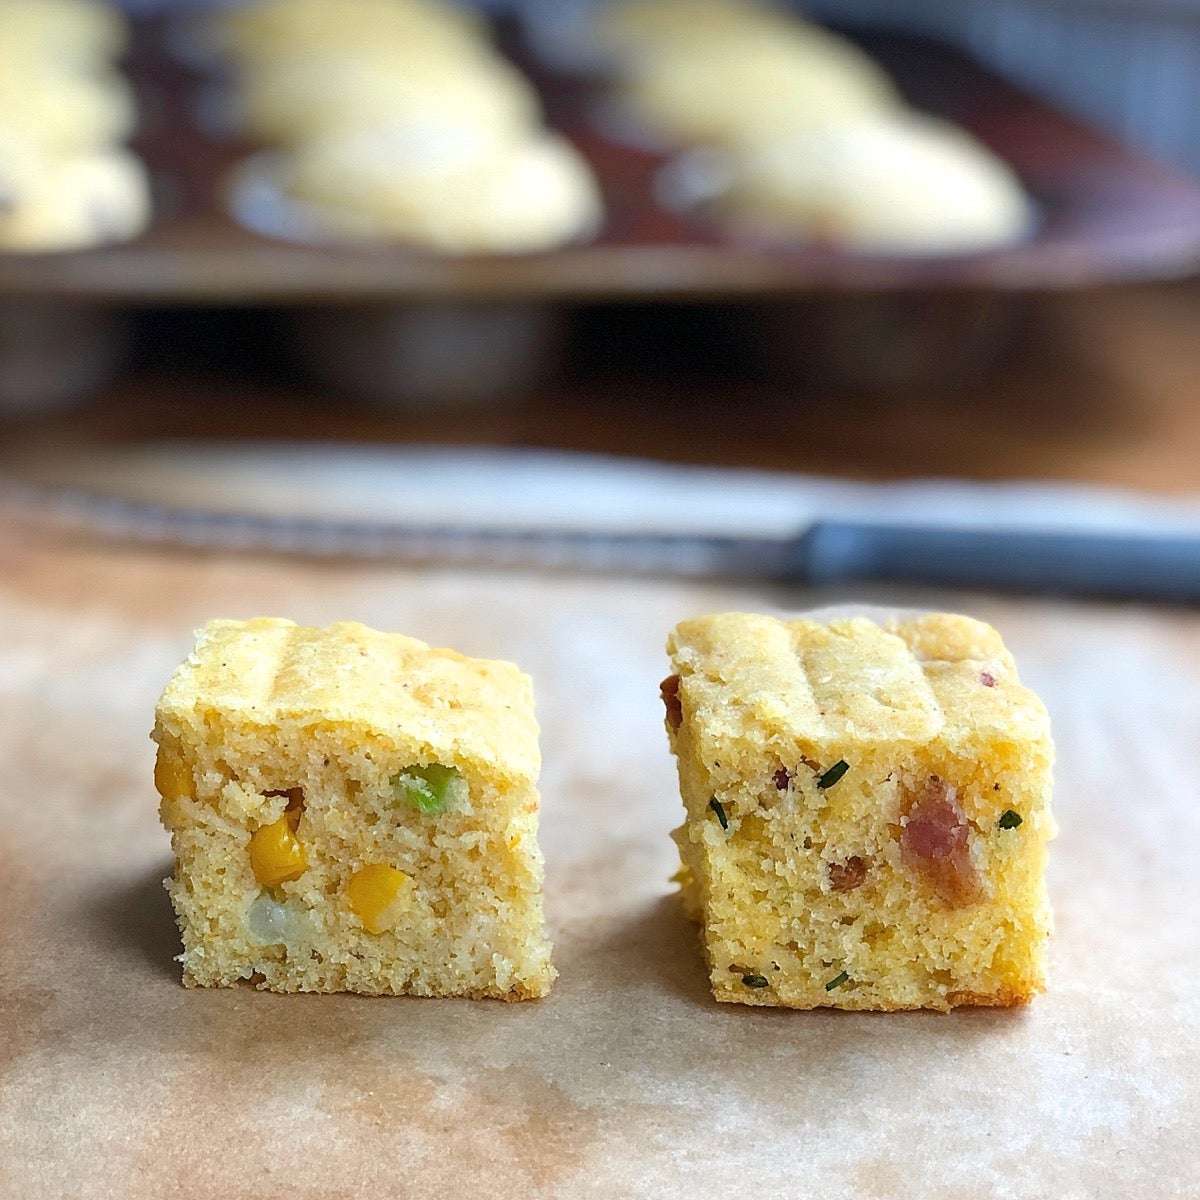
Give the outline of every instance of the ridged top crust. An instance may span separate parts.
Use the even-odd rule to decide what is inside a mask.
[[[968,617],[939,613],[882,627],[864,617],[823,623],[807,620],[785,621],[760,614],[724,613],[682,622],[667,641],[686,718],[700,731],[706,757],[720,758],[722,744],[755,735],[768,742],[825,744],[888,743],[926,744],[941,735],[1036,740],[1048,736],[1048,719],[1041,701],[1020,683],[1013,659],[994,628]]]
[[[348,724],[386,738],[398,736],[486,765],[503,765],[505,775],[536,778],[540,762],[530,679],[509,662],[474,659],[403,635],[379,632],[356,622],[337,623],[325,628],[303,627],[283,618],[256,618],[248,621],[212,620],[199,633],[194,651],[173,675],[158,705],[160,719],[188,726],[213,710],[228,718],[266,727],[284,722]]]

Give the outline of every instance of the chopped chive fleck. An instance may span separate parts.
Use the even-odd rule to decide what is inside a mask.
[[[445,811],[452,785],[462,777],[456,768],[437,763],[426,765],[410,767],[391,778],[390,783],[397,798],[408,803],[424,814],[438,814]]]
[[[1023,819],[1020,814],[1011,809],[1007,809],[999,818],[998,827],[1005,830],[1015,828],[1019,826],[1023,823]]]
[[[844,970],[823,986],[827,992],[833,991],[849,981],[849,976],[847,971]]]
[[[769,986],[769,981],[765,976],[757,974],[747,974],[742,977],[742,981],[745,986],[752,988],[765,988]]]
[[[826,790],[838,783],[849,770],[849,764],[842,758],[821,774],[816,781],[817,789]]]
[[[728,831],[729,825],[727,816],[723,806],[715,797],[710,799],[708,807],[715,813],[723,830]]]

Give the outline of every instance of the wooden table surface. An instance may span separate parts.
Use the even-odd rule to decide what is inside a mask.
[[[669,894],[678,799],[656,694],[667,630],[685,615],[731,608],[790,611],[848,598],[827,592],[240,558],[119,548],[45,537],[0,514],[0,1197],[224,1197],[643,1197],[852,1195],[867,1200],[1036,1198],[1182,1200],[1196,1196],[1195,1132],[1200,1126],[1200,886],[1195,768],[1200,745],[1200,616],[1188,611],[882,590],[855,598],[966,611],[997,624],[1050,710],[1059,752],[1050,887],[1057,918],[1050,992],[1025,1011],[883,1016],[743,1010],[710,1001],[692,933]],[[547,909],[561,977],[548,1001],[521,1005],[184,991],[171,959],[178,945],[161,882],[170,850],[156,817],[149,730],[156,695],[205,618],[277,613],[315,624],[351,617],[520,664],[533,675],[543,730]],[[1182,494],[1200,486],[1200,293],[1181,286],[1098,294],[1064,304],[1011,371],[914,398],[804,393],[695,374],[677,355],[675,380],[610,370],[504,412],[414,416],[373,414],[270,380],[248,387],[207,367],[186,382],[159,366],[81,413],[6,428],[5,445],[28,448],[180,435],[543,445],[864,477],[922,474],[1086,480]]]
[[[96,401],[71,414],[0,425],[0,438],[11,447],[162,437],[300,438],[381,443],[459,442],[565,448],[696,463],[760,467],[861,478],[933,475],[980,479],[1029,478],[1104,483],[1163,493],[1184,493],[1200,489],[1200,283],[1116,289],[1036,301],[1014,351],[995,367],[962,380],[902,391],[836,388],[751,369],[754,349],[730,332],[728,311],[701,309],[586,323],[575,370],[561,382],[526,400],[483,410],[386,413],[269,371],[238,377],[236,365],[270,353],[245,333],[242,315],[198,316],[157,331],[161,340],[183,347],[167,360],[153,358]]]

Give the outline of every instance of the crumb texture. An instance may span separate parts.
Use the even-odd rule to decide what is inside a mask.
[[[168,885],[183,937],[186,984],[225,986],[246,980],[269,990],[523,998],[545,995],[554,976],[542,913],[542,862],[537,840],[539,754],[530,680],[510,664],[477,660],[350,622],[316,630],[265,617],[247,622],[213,621],[200,633],[195,651],[173,676],[159,704],[153,736],[159,747],[156,771],[163,823],[171,833],[177,868]]]
[[[939,613],[882,627],[863,618],[821,624],[731,612],[682,623],[669,639],[676,705],[667,723],[687,816],[677,833],[685,909],[699,921],[715,997],[752,1004],[864,1009],[951,1008],[961,1004],[1009,1005],[1026,1001],[1044,987],[1044,947],[1051,925],[1044,881],[1046,843],[1055,833],[1049,806],[1053,751],[1045,707],[1019,680],[1012,658],[994,629],[965,617]]]

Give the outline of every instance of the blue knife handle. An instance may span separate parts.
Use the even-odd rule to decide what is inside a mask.
[[[974,531],[933,527],[923,528],[824,521],[816,523],[797,539],[790,577],[810,583],[889,582],[1188,603],[1200,602],[1200,538],[1072,533]]]

